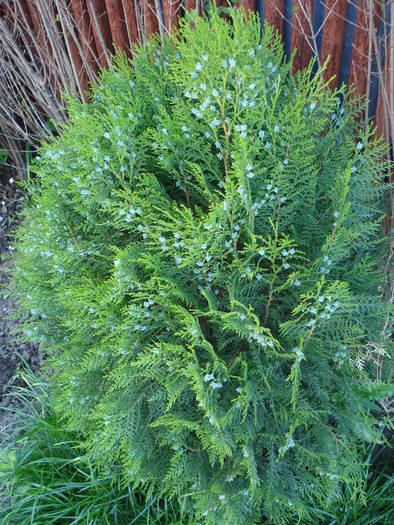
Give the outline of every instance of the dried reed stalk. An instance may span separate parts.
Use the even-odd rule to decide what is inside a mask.
[[[99,3],[93,0],[0,0],[3,16],[0,15],[0,144],[9,151],[9,163],[14,165],[20,173],[24,173],[25,155],[22,144],[29,145],[29,150],[34,149],[39,141],[58,131],[59,125],[68,118],[64,103],[64,95],[78,96],[82,101],[87,101],[86,92],[88,85],[97,81],[97,75],[100,67],[110,67],[110,31],[98,10]],[[162,37],[171,30],[166,25],[161,0],[122,0],[121,9],[125,15],[126,29],[130,45],[137,41],[144,41],[151,31],[158,29]],[[170,22],[180,5],[178,1],[169,0]]]
[[[91,44],[77,26],[68,0],[35,0],[28,4],[23,0],[3,0],[2,6],[5,16],[0,18],[0,140],[9,153],[9,163],[14,165],[20,173],[24,173],[25,152],[21,144],[28,144],[33,151],[38,141],[58,131],[59,124],[68,119],[63,100],[64,95],[78,96],[85,101],[88,82],[96,82],[99,63],[97,53],[93,52]],[[95,57],[93,65],[91,56]]]

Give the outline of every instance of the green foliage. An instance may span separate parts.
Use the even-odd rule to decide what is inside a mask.
[[[0,524],[36,525],[63,524],[75,525],[79,524],[94,525],[145,525],[149,522],[153,525],[173,525],[182,515],[179,506],[170,505],[164,500],[158,502],[157,498],[147,501],[142,493],[121,487],[114,472],[99,477],[93,465],[80,453],[77,435],[63,431],[58,413],[54,412],[50,397],[50,385],[45,381],[36,377],[29,371],[20,373],[19,377],[27,386],[15,388],[12,394],[20,405],[15,410],[15,432],[10,434],[0,450]]]
[[[53,410],[50,384],[44,379],[36,377],[27,369],[17,375],[24,386],[13,388],[12,395],[19,403],[14,409],[14,433],[9,433],[0,451],[0,496],[2,503],[0,510],[0,523],[4,525],[17,523],[21,525],[36,524],[82,524],[141,525],[149,523],[153,525],[197,525],[184,515],[184,505],[154,498],[147,502],[144,494],[121,486],[114,472],[99,477],[94,467],[80,451],[78,436],[64,430],[58,414]],[[388,525],[392,522],[393,504],[392,490],[393,480],[388,473],[371,471],[368,458],[363,478],[363,495],[352,493],[346,484],[337,505],[335,515],[321,510],[318,514],[319,522],[329,525],[366,524]]]
[[[326,525],[389,525],[393,522],[394,514],[393,478],[389,463],[371,464],[371,457],[369,456],[366,461],[366,468],[363,476],[362,489],[362,495],[352,492],[350,488],[346,485],[334,512],[330,513],[321,510],[318,514],[320,522]],[[373,462],[377,462],[376,457]],[[317,522],[311,522],[312,525]]]
[[[372,134],[358,135],[357,110],[350,101],[341,102],[343,91],[333,92],[322,82],[322,70],[312,77],[312,65],[293,77],[278,38],[268,25],[262,33],[257,16],[230,10],[231,23],[211,12],[210,18],[184,23],[174,41],[137,48],[132,66],[119,59],[94,90],[90,106],[71,100],[69,121],[61,137],[44,146],[34,169],[39,180],[31,187],[31,203],[19,235],[15,277],[18,298],[27,313],[25,334],[46,348],[55,402],[70,432],[78,432],[88,457],[105,472],[120,463],[124,482],[145,488],[149,495],[181,496],[204,524],[258,524],[264,516],[278,524],[318,520],[318,509],[334,509],[344,484],[353,492],[362,488],[364,443],[376,441],[382,433],[373,414],[375,403],[359,391],[375,384],[374,348],[386,348],[387,306],[379,291],[384,278],[377,268],[385,247],[383,227],[386,164],[383,145]],[[380,370],[386,350],[378,358]]]
[[[328,525],[389,525],[393,522],[394,516],[393,479],[392,475],[386,474],[375,474],[371,481],[365,484],[365,490],[362,498],[358,498],[347,489],[345,496],[343,498],[347,503],[346,507],[341,507],[332,515],[327,515],[323,512],[321,513],[322,521]]]
[[[387,398],[392,398],[394,395],[394,384],[387,384],[379,382],[375,382],[373,383],[368,383],[364,388],[363,384],[360,389],[361,394],[369,399],[376,400]]]
[[[5,150],[1,148],[0,149],[0,165],[5,163],[7,160],[8,156],[8,152]]]

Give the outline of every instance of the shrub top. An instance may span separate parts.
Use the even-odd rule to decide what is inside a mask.
[[[132,67],[121,59],[102,75],[100,84],[93,88],[91,105],[70,102],[70,120],[60,137],[43,146],[31,190],[31,204],[20,232],[15,276],[20,301],[30,316],[25,334],[43,343],[49,358],[47,367],[56,391],[56,403],[70,429],[78,431],[91,457],[107,471],[122,466],[123,479],[171,495],[183,495],[201,523],[241,525],[260,522],[263,515],[278,523],[306,522],[313,508],[331,507],[344,481],[355,489],[361,478],[360,443],[378,436],[369,401],[360,395],[361,386],[372,381],[371,342],[382,348],[386,307],[378,292],[383,277],[376,269],[381,246],[385,164],[382,145],[357,131],[356,109],[350,102],[342,103],[343,91],[331,91],[323,82],[321,69],[312,77],[312,66],[294,76],[285,60],[279,38],[268,25],[262,34],[257,16],[231,10],[230,23],[212,12],[210,18],[184,22],[173,42],[152,43],[136,49]]]

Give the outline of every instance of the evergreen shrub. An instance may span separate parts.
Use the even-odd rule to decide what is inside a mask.
[[[364,443],[378,439],[381,433],[367,389],[375,389],[375,352],[385,355],[387,307],[380,292],[385,278],[378,268],[384,249],[383,219],[386,169],[383,144],[375,140],[371,129],[361,133],[356,105],[323,82],[321,68],[312,76],[312,65],[296,75],[284,57],[280,39],[268,25],[262,31],[256,15],[231,10],[225,20],[212,11],[209,18],[184,21],[172,42],[153,41],[135,49],[133,64],[119,58],[92,91],[90,105],[70,101],[70,120],[60,137],[43,145],[31,187],[31,202],[19,233],[15,279],[18,297],[26,313],[26,337],[41,342],[48,355],[47,367],[54,389],[54,400],[68,430],[78,432],[89,457],[107,473],[121,465],[124,483],[143,487],[153,494],[185,497],[200,523],[238,525],[260,523],[264,516],[279,524],[313,520],[314,509],[333,509],[344,485],[356,492],[362,483]]]

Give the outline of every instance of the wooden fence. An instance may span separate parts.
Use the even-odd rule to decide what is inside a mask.
[[[144,39],[154,32],[170,34],[186,11],[196,9],[200,12],[207,7],[203,0],[1,0],[0,37],[4,43],[4,34],[18,45],[26,61],[26,69],[33,62],[39,62],[34,71],[44,86],[50,80],[48,88],[52,98],[65,91],[74,91],[83,98],[89,81],[94,81],[100,67],[108,66],[111,54],[117,47],[130,55],[131,44]],[[333,84],[354,83],[358,93],[367,97],[366,120],[375,115],[379,133],[384,133],[388,142],[393,135],[393,118],[394,106],[393,81],[394,43],[393,33],[394,0],[237,0],[238,4],[258,12],[262,20],[275,26],[282,35],[286,53],[288,57],[294,48],[298,50],[294,63],[295,70],[304,67],[313,54],[322,62],[331,57],[325,75],[326,79],[336,76]],[[217,0],[217,5],[226,6],[226,0]],[[46,104],[40,101],[40,107]]]

